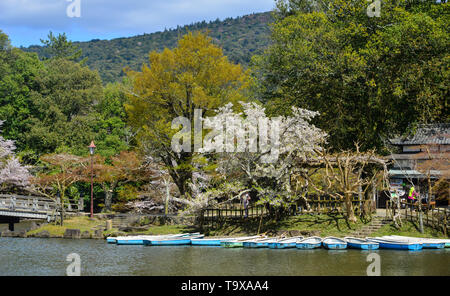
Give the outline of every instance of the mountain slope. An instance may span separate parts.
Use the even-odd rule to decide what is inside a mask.
[[[96,39],[86,42],[72,42],[83,50],[83,57],[88,57],[87,64],[90,68],[98,71],[104,83],[118,81],[124,74],[122,70],[127,66],[134,70],[139,70],[142,64],[148,62],[148,53],[153,50],[162,51],[165,47],[172,48],[176,46],[179,37],[190,31],[207,31],[214,42],[223,48],[224,52],[232,62],[247,66],[252,56],[260,53],[269,45],[270,35],[270,29],[268,25],[274,20],[269,12],[248,15],[236,18],[229,18],[222,21],[218,20],[207,23],[205,21],[165,31],[125,38],[120,38],[109,40],[102,40]],[[45,47],[41,46],[30,46],[22,50],[36,52],[41,58],[46,56]]]

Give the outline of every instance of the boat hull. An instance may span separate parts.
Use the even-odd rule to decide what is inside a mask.
[[[251,244],[250,247],[253,248],[267,248],[269,244],[269,242],[255,242]]]
[[[280,249],[295,248],[296,246],[296,242],[291,242],[287,243],[279,242],[281,243],[277,243],[273,244],[272,248],[276,249]]]
[[[185,238],[181,239],[177,239],[157,240],[144,240],[144,244],[148,246],[148,245],[153,246],[166,246],[185,245],[189,245],[192,243],[191,242],[190,238]]]
[[[144,244],[144,240],[140,239],[135,239],[137,240],[132,239],[134,240],[117,240],[116,243],[118,245],[142,245]]]
[[[196,240],[191,240],[191,245],[198,246],[221,246],[221,242],[224,240],[218,239],[194,239]]]
[[[323,243],[324,248],[331,250],[340,250],[345,249],[347,248],[347,244],[341,243]]]
[[[322,245],[322,243],[320,242],[316,243],[296,243],[296,248],[299,249],[313,249],[320,248]]]
[[[114,244],[118,243],[117,242],[117,239],[115,238],[107,238],[107,243]]]
[[[445,248],[445,243],[422,243],[423,247],[423,248],[430,249],[441,249]]]
[[[339,250],[346,249],[347,247],[347,241],[339,238],[333,237],[328,237],[323,239],[322,244],[324,247],[325,248],[331,250]]]
[[[224,241],[226,242],[221,242],[220,246],[227,248],[239,248],[243,247],[243,242],[236,242]]]
[[[378,243],[380,248],[384,249],[405,250],[416,251],[422,250],[424,244],[420,243],[412,243],[397,241],[393,241],[381,240],[373,239],[375,240],[370,240]]]
[[[379,244],[369,243],[355,243],[347,242],[348,249],[349,248],[355,249],[368,250],[372,250],[379,249]]]

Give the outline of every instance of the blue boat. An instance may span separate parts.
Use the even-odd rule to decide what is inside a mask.
[[[347,244],[346,240],[335,237],[327,237],[323,239],[322,243],[325,248],[331,250],[340,250],[345,249],[347,248]]]
[[[428,249],[442,249],[446,247],[446,242],[450,240],[441,239],[425,238],[412,237],[400,236],[392,235],[390,236],[385,236],[381,237],[382,239],[393,240],[398,240],[410,242],[418,242],[422,243],[422,247]]]
[[[358,249],[367,250],[372,250],[379,249],[379,244],[375,242],[368,241],[367,239],[363,239],[351,237],[345,237],[344,239],[346,240],[348,248]]]
[[[145,245],[144,241],[146,240],[161,239],[173,238],[184,237],[188,237],[192,235],[199,235],[199,233],[191,234],[187,233],[189,234],[179,234],[157,235],[146,235],[128,236],[116,237],[116,244],[119,245]]]
[[[295,248],[298,240],[301,239],[303,239],[304,238],[300,236],[298,237],[294,237],[286,238],[275,241],[269,243],[269,248],[276,249]]]
[[[116,244],[119,245],[143,245],[143,237],[141,236],[130,236],[126,237],[117,237],[116,240]]]
[[[117,238],[115,237],[107,237],[107,243],[109,243],[113,244],[117,243]]]
[[[233,238],[229,240],[223,241],[221,242],[221,246],[227,248],[238,248],[243,247],[243,243],[255,239],[260,238],[262,237],[258,235],[256,236],[251,236],[243,237]]]
[[[274,240],[272,239],[274,238],[269,238],[265,237],[265,238],[254,239],[246,241],[243,241],[243,247],[246,248],[264,248],[268,247],[269,242]]]
[[[377,237],[373,238],[365,238],[371,242],[375,242],[379,243],[379,247],[385,249],[407,250],[415,251],[422,250],[423,246],[421,242],[414,242],[402,240],[386,239],[384,239],[380,237]]]
[[[191,243],[191,239],[203,238],[205,236],[203,235],[185,235],[187,236],[177,237],[164,238],[144,239],[143,241],[145,246],[166,246],[185,245],[190,245]]]
[[[301,249],[311,249],[320,248],[322,245],[322,238],[316,236],[312,236],[312,237],[305,238],[303,239],[297,240],[296,244],[296,248]]]
[[[223,242],[233,239],[231,238],[191,238],[191,245],[200,246],[221,246],[221,242]]]

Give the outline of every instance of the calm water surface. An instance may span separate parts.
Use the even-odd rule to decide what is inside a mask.
[[[159,275],[222,275],[226,276],[251,275],[259,276],[270,275],[366,275],[366,270],[369,264],[366,259],[369,252],[349,249],[340,251],[287,249],[283,250],[261,249],[228,249],[217,247],[180,246],[176,247],[119,246],[107,243],[103,240],[87,240],[20,238],[0,238],[0,275],[22,275],[26,276],[41,275],[65,275],[67,266],[71,263],[65,260],[70,253],[77,253],[81,257],[81,275]],[[370,251],[381,255],[381,275],[450,275],[450,248],[439,250],[405,251],[385,250]]]

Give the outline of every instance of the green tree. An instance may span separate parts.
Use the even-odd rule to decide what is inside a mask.
[[[11,46],[10,41],[8,35],[6,35],[0,28],[0,50],[6,50],[10,48]]]
[[[124,104],[127,99],[124,90],[124,86],[128,83],[125,81],[122,83],[108,83],[103,89],[103,95],[95,106],[95,111],[98,115],[96,123],[94,127],[95,138],[95,142],[98,148],[97,153],[105,157],[109,157],[115,155],[136,145],[134,135],[127,123],[127,115],[125,111]]]
[[[56,35],[58,36],[53,35],[52,31],[50,31],[47,37],[47,40],[41,39],[41,43],[46,47],[45,49],[47,58],[63,58],[72,61],[78,62],[82,54],[82,50],[75,46],[71,41],[67,39],[66,33]],[[85,58],[79,62],[83,64],[88,60]]]
[[[373,148],[383,151],[383,139],[395,133],[403,133],[419,122],[448,121],[445,99],[448,95],[448,50],[449,46],[448,17],[449,4],[430,1],[383,1],[381,17],[368,17],[366,12],[368,3],[362,0],[345,1],[339,0],[305,1],[278,1],[275,23],[272,28],[272,44],[265,54],[254,58],[253,74],[259,82],[257,92],[262,101],[267,102],[268,108],[273,115],[288,113],[292,105],[320,112],[321,116],[313,122],[329,133],[329,144],[336,149],[352,149],[355,142],[360,142],[362,151]]]
[[[229,102],[236,102],[240,100],[245,100],[244,91],[247,85],[248,76],[242,69],[240,65],[231,64],[220,48],[213,44],[211,39],[204,34],[198,33],[189,33],[179,40],[178,47],[172,50],[166,49],[161,53],[151,52],[149,56],[149,65],[144,65],[141,72],[128,71],[133,83],[129,96],[129,102],[125,105],[130,124],[138,133],[137,137],[141,148],[145,154],[159,157],[167,167],[182,196],[190,193],[188,183],[192,180],[193,166],[193,153],[184,151],[176,154],[171,147],[171,138],[177,131],[171,129],[171,123],[174,118],[181,116],[189,119],[193,127],[194,109],[201,109],[206,110],[205,114],[211,114],[212,110]]]
[[[36,86],[36,78],[45,67],[39,60],[36,54],[32,53],[26,53],[16,48],[11,47],[9,43],[9,39],[7,35],[0,33],[0,37],[2,44],[0,47],[0,120],[4,120],[3,129],[3,134],[5,138],[14,140],[19,152],[23,150],[26,146],[26,135],[33,126],[33,118],[36,114],[35,105],[32,98],[32,94]]]
[[[101,81],[98,74],[79,64],[62,58],[55,58],[46,62],[46,66],[36,78],[36,88],[32,95],[36,111],[35,116],[31,119],[33,123],[29,133],[26,134],[26,148],[41,153],[52,153],[59,148],[66,152],[71,152],[79,155],[87,153],[86,147],[94,137],[93,128],[99,118],[94,111],[94,104],[102,99],[103,93]]]

